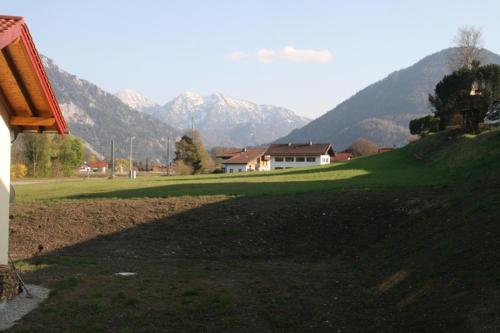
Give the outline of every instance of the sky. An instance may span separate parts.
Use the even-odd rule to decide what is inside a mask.
[[[407,67],[428,55],[453,45],[453,39],[459,26],[472,25],[483,28],[485,48],[500,54],[500,1],[424,0],[415,1],[257,0],[170,0],[166,1],[142,0],[0,0],[0,13],[25,17],[39,51],[52,59],[63,69],[91,82],[112,93],[128,88],[138,91],[152,101],[162,105],[186,90],[206,95],[216,92],[262,104],[283,106],[309,118],[318,117],[368,85],[399,69]]]

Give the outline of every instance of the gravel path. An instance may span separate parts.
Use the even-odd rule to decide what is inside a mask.
[[[29,290],[33,297],[29,299],[24,292],[10,301],[2,303],[0,303],[0,331],[5,330],[15,325],[17,321],[40,305],[42,301],[48,297],[49,293],[49,289],[40,286],[28,285]]]

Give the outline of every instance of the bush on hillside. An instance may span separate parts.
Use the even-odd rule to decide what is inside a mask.
[[[431,115],[411,120],[409,126],[411,135],[423,135],[439,131],[439,125],[440,119]]]
[[[352,153],[354,157],[364,156],[371,155],[378,153],[378,151],[379,147],[377,145],[370,141],[366,139],[362,138],[358,138],[354,143],[350,145],[346,152],[348,152]]]

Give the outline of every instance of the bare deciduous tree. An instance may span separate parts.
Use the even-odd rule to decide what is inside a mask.
[[[455,70],[464,67],[471,68],[474,62],[484,62],[483,45],[483,34],[481,29],[473,26],[464,26],[459,28],[455,37],[454,42],[457,49],[454,55],[450,59],[450,66],[452,70]]]

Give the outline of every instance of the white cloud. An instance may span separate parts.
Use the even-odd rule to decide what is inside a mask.
[[[273,50],[265,49],[260,49],[256,54],[256,56],[257,60],[263,63],[270,63],[275,61],[277,57],[277,53]]]
[[[332,59],[332,55],[330,51],[326,50],[302,49],[297,49],[291,46],[287,46],[280,51],[280,56],[283,60],[298,63],[305,63],[309,62],[318,63],[329,63]]]
[[[238,51],[236,51],[231,53],[230,53],[226,55],[226,58],[231,61],[240,61],[246,58],[247,58],[248,55],[246,53]]]
[[[253,56],[243,52],[237,51],[227,54],[226,58],[231,61],[239,61],[251,57],[262,63],[271,63],[279,60],[287,62],[298,63],[316,63],[323,64],[331,62],[332,58],[332,53],[328,50],[303,49],[299,49],[292,46],[287,46],[279,50],[265,49],[265,48],[258,50]]]

